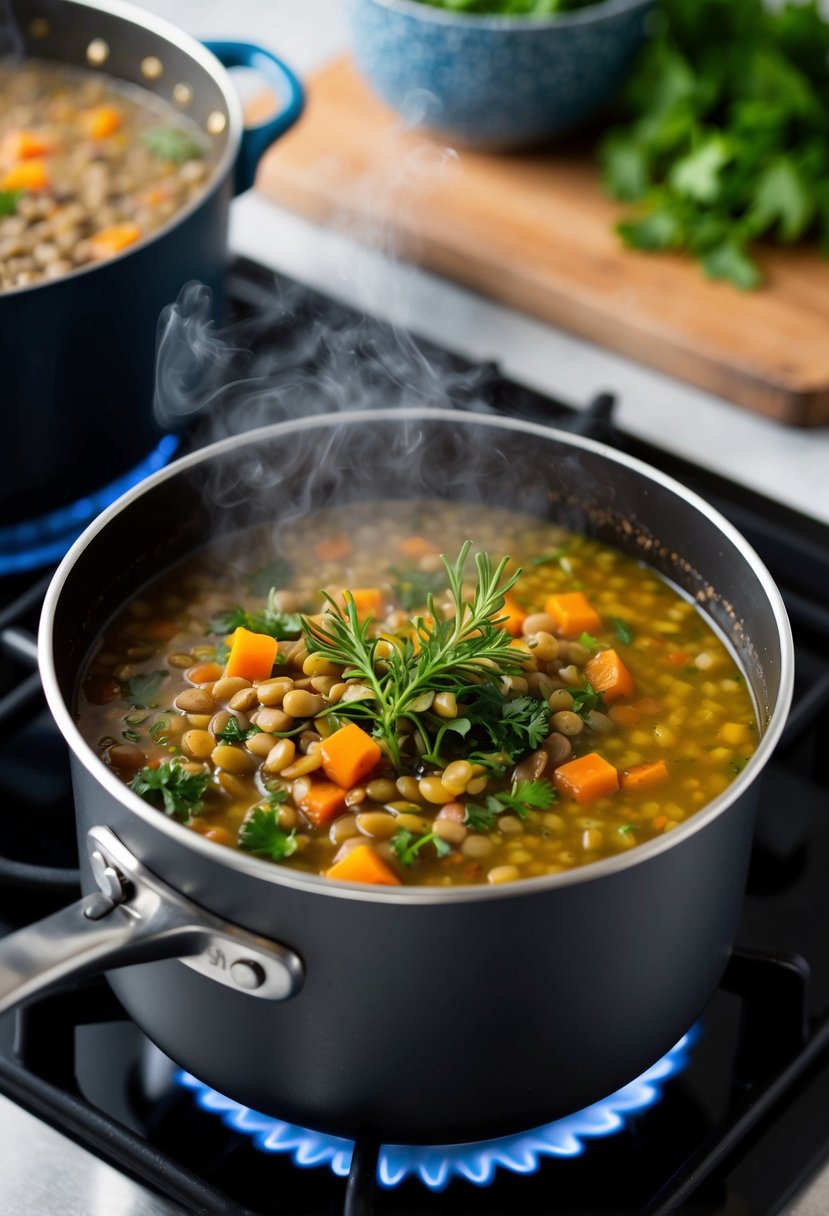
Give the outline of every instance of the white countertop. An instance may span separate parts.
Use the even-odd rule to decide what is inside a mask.
[[[339,234],[320,228],[250,193],[233,203],[231,238],[234,249],[471,357],[497,360],[511,377],[576,405],[586,404],[597,391],[612,390],[619,396],[619,425],[829,523],[829,427],[805,430],[786,427],[467,291],[448,281],[369,252]],[[143,6],[198,36],[225,36],[259,41],[282,56],[302,77],[347,47],[347,30],[340,0],[141,0]]]

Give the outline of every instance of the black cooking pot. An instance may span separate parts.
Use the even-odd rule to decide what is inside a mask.
[[[169,1056],[210,1085],[255,1109],[335,1133],[378,1132],[387,1142],[460,1140],[538,1124],[595,1101],[640,1074],[688,1030],[714,991],[727,961],[741,904],[753,829],[755,783],[782,730],[792,689],[792,643],[782,601],[768,573],[740,535],[704,502],[666,477],[601,445],[534,425],[448,411],[384,410],[282,424],[232,439],[189,457],[130,492],[83,535],[61,565],[47,595],[40,636],[41,670],[50,706],[72,752],[85,899],[57,916],[0,943],[0,1009],[72,974],[120,966],[108,979],[134,1020]],[[687,593],[735,650],[755,699],[762,736],[756,753],[728,790],[668,835],[582,869],[503,885],[456,888],[375,888],[299,873],[214,844],[151,808],[121,783],[80,736],[71,715],[80,670],[104,622],[155,573],[214,537],[266,520],[288,527],[292,512],[378,495],[490,500],[579,528],[645,561]]]
[[[227,255],[228,204],[233,193],[251,186],[259,156],[300,116],[303,92],[291,71],[270,53],[248,43],[199,43],[170,25],[126,4],[73,0],[10,0],[11,17],[19,34],[21,53],[103,72],[156,94],[198,124],[210,142],[214,172],[208,188],[157,232],[106,263],[83,267],[62,278],[0,293],[0,358],[6,460],[0,491],[3,523],[37,518],[107,484],[146,460],[166,429],[152,411],[156,330],[162,308],[175,301],[182,286],[195,278],[212,289],[215,311],[220,312]],[[279,111],[263,125],[245,131],[239,99],[223,65],[253,67],[265,77],[279,100]]]

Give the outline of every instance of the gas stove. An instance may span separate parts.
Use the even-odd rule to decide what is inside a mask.
[[[439,404],[518,416],[600,439],[663,470],[705,497],[744,533],[769,567],[781,590],[796,634],[797,684],[793,710],[777,752],[762,776],[758,826],[738,944],[719,990],[698,1022],[670,1054],[607,1101],[558,1123],[490,1144],[440,1150],[339,1141],[250,1112],[180,1071],[143,1037],[102,980],[84,982],[0,1019],[0,1158],[7,1213],[163,1214],[176,1212],[300,1216],[540,1212],[547,1216],[770,1215],[784,1210],[829,1154],[829,783],[824,758],[829,746],[829,528],[616,428],[609,393],[576,408],[507,379],[493,364],[475,364],[368,318],[242,259],[229,275],[231,352],[206,370],[199,391],[211,407],[190,424],[180,446],[183,451],[224,433],[283,416],[291,408],[326,410],[342,407],[342,362],[359,366],[359,405],[432,400],[439,384]],[[6,812],[0,862],[0,933],[44,915],[77,895],[77,855],[66,749],[43,706],[34,664],[33,632],[49,573],[37,567],[53,550],[12,567],[0,587],[0,725],[0,793]],[[811,1190],[815,1213],[829,1211],[829,1180]]]

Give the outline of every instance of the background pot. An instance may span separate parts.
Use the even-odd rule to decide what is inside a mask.
[[[132,1016],[161,1049],[207,1083],[254,1108],[340,1134],[376,1129],[385,1140],[457,1140],[540,1123],[603,1097],[644,1070],[689,1028],[713,992],[726,963],[739,913],[752,836],[755,781],[783,729],[792,687],[791,637],[779,594],[755,554],[726,521],[671,480],[600,445],[535,426],[442,411],[403,410],[318,418],[255,431],[196,454],[130,493],[86,532],[59,569],[46,600],[41,633],[41,667],[50,706],[72,749],[85,891],[120,887],[99,859],[91,866],[86,832],[104,823],[151,873],[196,907],[182,915],[215,917],[288,949],[277,969],[291,990],[288,999],[266,1000],[172,958],[110,973],[110,982]],[[215,845],[150,808],[124,786],[80,737],[70,714],[80,669],[101,624],[156,571],[220,533],[302,509],[381,494],[497,501],[580,528],[641,557],[685,589],[734,645],[757,703],[762,735],[756,754],[726,792],[668,836],[580,870],[495,887],[371,889],[300,874]],[[0,944],[0,1005],[36,984],[23,935]],[[65,913],[85,969],[107,962],[78,908]],[[59,927],[35,930],[36,949],[49,952]],[[115,933],[117,962],[129,962],[129,931]],[[147,958],[146,936],[138,938],[132,957]],[[202,949],[194,930],[181,954]],[[58,953],[52,977],[67,971]],[[156,953],[176,952],[168,937]]]
[[[23,53],[103,72],[160,96],[204,130],[210,142],[215,171],[209,187],[155,234],[106,263],[81,268],[63,278],[0,294],[0,357],[6,462],[0,495],[4,523],[38,517],[103,486],[143,462],[164,433],[153,411],[155,343],[159,314],[189,280],[199,280],[212,289],[216,314],[221,310],[223,280],[227,259],[228,204],[233,192],[252,185],[257,160],[268,145],[292,125],[302,110],[302,90],[291,71],[269,52],[245,42],[201,44],[170,25],[128,5],[64,0],[10,0],[11,17],[19,30]],[[265,76],[280,102],[279,113],[259,127],[244,131],[240,101],[223,65],[253,67]]]

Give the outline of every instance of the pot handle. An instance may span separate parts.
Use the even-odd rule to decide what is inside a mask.
[[[93,827],[87,836],[91,867],[100,890],[38,922],[0,940],[0,1013],[67,981],[116,967],[174,957],[215,981],[255,997],[268,1000],[287,1000],[300,990],[304,977],[303,963],[293,951],[281,945],[256,936],[204,911],[151,874],[108,828]]]
[[[235,194],[240,193],[253,185],[259,160],[270,145],[296,122],[304,108],[304,92],[298,79],[288,66],[270,51],[255,44],[241,41],[207,40],[203,44],[226,68],[241,67],[252,69],[260,74],[271,87],[282,104],[274,116],[262,123],[244,130],[235,170]]]

